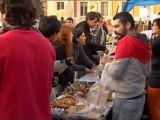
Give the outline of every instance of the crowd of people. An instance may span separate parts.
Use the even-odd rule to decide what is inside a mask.
[[[0,35],[0,115],[0,120],[51,120],[52,118],[50,105],[51,93],[53,98],[59,96],[64,89],[70,84],[74,83],[75,75],[76,70],[85,74],[92,73],[100,62],[100,57],[98,54],[98,50],[108,55],[109,51],[106,46],[106,36],[108,32],[105,20],[101,14],[93,11],[86,14],[86,19],[83,21],[75,25],[73,17],[68,17],[65,21],[64,18],[58,20],[57,16],[42,16],[38,22],[37,28],[35,28],[37,13],[32,0],[0,0],[0,7],[1,17],[4,25]],[[100,63],[105,65],[103,70],[111,79],[106,86],[115,92],[115,98],[113,102],[112,119],[115,120],[141,120],[145,108],[148,112],[149,119],[154,120],[160,120],[160,18],[155,19],[152,24],[152,35],[150,39],[147,39],[146,35],[135,31],[135,21],[131,14],[127,12],[119,12],[113,18],[113,24],[109,19],[108,24],[113,27],[113,32],[116,36],[117,40],[115,55],[114,60],[109,63],[107,58]]]
[[[61,68],[65,67],[67,69],[56,70],[54,71],[55,77],[59,78],[58,82],[60,85],[62,89],[61,90],[66,87],[69,83],[73,83],[74,81],[74,72],[77,71],[83,71],[86,73],[91,73],[93,70],[95,66],[99,64],[99,56],[97,55],[97,51],[103,51],[106,53],[108,53],[105,42],[106,40],[105,38],[106,34],[101,23],[103,19],[101,15],[96,12],[91,12],[86,15],[86,20],[81,23],[77,24],[79,25],[74,26],[73,21],[74,20],[70,17],[66,19],[65,23],[58,20],[59,19],[55,16],[45,16],[41,17],[39,24],[38,29],[51,43],[55,49],[56,53],[56,57],[55,68]],[[93,28],[95,33],[90,32]],[[58,88],[58,92],[60,91]]]

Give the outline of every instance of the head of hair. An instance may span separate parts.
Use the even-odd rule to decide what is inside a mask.
[[[78,29],[74,29],[72,33],[73,33],[73,38],[72,39],[73,43],[77,44],[78,43],[77,38],[79,38],[82,34],[84,32],[83,29],[77,28]]]
[[[37,16],[36,8],[35,7],[32,0],[1,0],[0,3],[0,10],[2,14],[6,14],[5,21],[10,25],[15,26],[19,26],[28,28],[33,26],[36,22],[35,20]]]
[[[64,17],[61,17],[61,20],[64,20]]]
[[[128,24],[126,23],[128,22],[131,24],[131,28],[129,29],[135,29],[135,24],[134,20],[132,16],[129,12],[119,12],[121,13],[117,13],[113,18],[113,20],[119,19],[120,22],[124,25]]]
[[[68,57],[71,56],[72,56],[73,51],[72,40],[70,40],[70,36],[71,34],[69,33],[72,33],[72,28],[71,27],[64,24],[61,26],[59,37],[60,42],[64,47],[66,51]]]
[[[47,38],[49,38],[53,35],[58,34],[60,32],[61,24],[59,20],[58,20],[56,16],[44,16],[42,17],[41,18],[39,23],[39,27],[38,28],[41,33]]]
[[[72,21],[73,24],[73,18],[72,17],[68,17],[66,20]]]
[[[158,26],[159,30],[160,28],[160,18],[156,18],[158,19],[154,19],[153,22],[154,23]]]
[[[103,17],[98,11],[97,13],[100,19],[103,19]]]
[[[92,12],[88,12],[86,16],[86,21],[89,20],[94,20],[96,17],[98,21],[100,20],[99,17],[98,13],[93,11]]]

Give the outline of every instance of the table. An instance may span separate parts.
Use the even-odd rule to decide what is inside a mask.
[[[76,80],[82,82],[94,83],[100,81],[100,77],[98,75],[94,74],[87,74],[85,75],[79,79]],[[107,101],[107,103],[105,107],[105,109],[101,116],[98,118],[101,120],[105,120],[106,119],[106,115],[107,117],[111,111],[113,105],[113,101]],[[114,98],[114,95],[113,96]]]
[[[99,114],[98,116],[98,114],[94,112],[93,114],[93,112],[82,114],[76,114],[76,113],[73,115],[64,114],[63,112],[56,112],[53,110],[52,109],[52,113],[55,118],[52,120],[106,120],[106,118],[109,114],[111,111],[113,105],[113,101],[107,101],[107,102],[103,110],[102,114]],[[94,83],[100,80],[99,76],[95,74],[87,74],[82,77],[78,79],[75,80],[81,82]]]
[[[100,79],[99,75],[93,74],[87,74],[82,77],[78,79],[77,80],[77,81],[84,82],[89,82],[94,83],[99,81]]]
[[[61,112],[56,112],[52,111],[53,116],[54,116],[53,120],[106,120],[106,118],[109,114],[111,111],[113,104],[113,102],[112,101],[108,101],[102,114],[100,115],[99,115],[96,113],[92,112],[84,114],[77,114],[71,115],[65,114]],[[95,116],[91,116],[91,114],[93,115]]]

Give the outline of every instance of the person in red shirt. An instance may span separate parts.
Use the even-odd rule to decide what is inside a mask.
[[[52,81],[53,66],[55,59],[55,53],[54,49],[49,41],[39,33],[31,28],[34,25],[36,17],[36,10],[33,5],[32,0],[4,0],[6,1],[0,0],[0,9],[2,16],[4,22],[7,27],[4,31],[0,36],[0,120],[51,120],[52,118],[50,104],[51,83]]]
[[[133,17],[130,13],[126,12],[121,12],[116,14],[113,18],[113,22],[114,30],[113,30],[118,39],[114,60],[110,63],[106,63],[104,70],[107,75],[111,80],[107,79],[105,76],[106,80],[106,86],[107,88],[112,90],[115,92],[115,96],[113,105],[112,116],[112,120],[140,120],[142,116],[143,111],[145,102],[145,84],[146,78],[150,72],[151,64],[150,65],[152,52],[150,43],[145,35],[136,33],[135,30],[135,23]],[[104,77],[102,72],[102,78]]]

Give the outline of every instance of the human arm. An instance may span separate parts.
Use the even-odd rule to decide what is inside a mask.
[[[74,71],[86,71],[87,73],[91,73],[92,71],[92,70],[82,65],[74,64],[73,63],[72,67]]]
[[[80,54],[79,58],[83,58],[79,60],[79,63],[81,63],[85,66],[89,68],[93,68],[91,67],[95,66],[94,62],[88,57],[84,51],[83,47],[81,47],[83,46],[79,47],[79,53],[80,51],[79,56]]]

